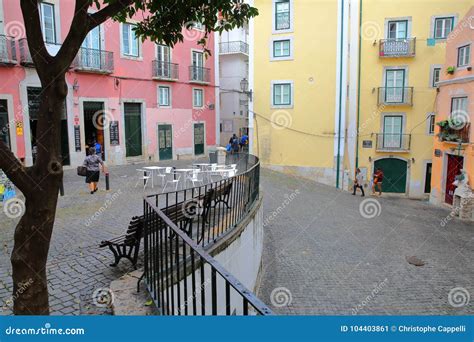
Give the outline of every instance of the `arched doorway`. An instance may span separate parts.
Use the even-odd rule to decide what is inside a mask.
[[[393,158],[386,158],[375,161],[374,166],[375,170],[379,168],[383,169],[384,177],[382,187],[383,192],[392,193],[406,193],[407,176],[408,170],[408,165],[407,161],[401,159]]]

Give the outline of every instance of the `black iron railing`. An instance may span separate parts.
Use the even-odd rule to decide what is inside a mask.
[[[393,105],[395,106],[406,105],[410,106],[413,105],[413,87],[379,87],[378,90],[378,105]]]
[[[23,38],[18,41],[19,46],[20,58],[20,64],[24,66],[33,67],[34,65],[32,57],[28,46],[27,39]],[[61,44],[51,43],[46,42],[45,45],[47,50],[50,55],[55,56],[59,50],[61,46]]]
[[[16,53],[15,41],[14,38],[3,35],[0,35],[0,64],[9,65],[11,65],[16,64],[17,60]]]
[[[191,189],[147,197],[144,202],[145,242],[145,266],[144,279],[155,303],[163,315],[246,315],[257,314],[266,315],[271,314],[271,310],[257,298],[204,250],[217,241],[234,228],[248,215],[259,195],[259,176],[260,166],[257,157],[247,155],[247,158],[239,158],[236,162],[241,167],[247,167],[244,171],[234,176]]]
[[[376,144],[376,149],[379,151],[409,151],[411,144],[411,134],[401,134],[393,133],[395,134],[384,133],[376,134],[377,141]]]
[[[230,54],[239,53],[248,54],[249,52],[249,45],[246,43],[242,41],[232,41],[228,42],[222,42],[219,44],[219,48],[220,54]]]
[[[194,66],[190,66],[189,69],[189,79],[191,82],[208,83],[210,82],[210,69],[208,68]]]
[[[179,65],[174,63],[166,62],[157,60],[153,60],[155,61],[152,61],[152,66],[153,78],[163,80],[178,80],[179,78]]]
[[[112,73],[114,69],[114,63],[113,52],[96,49],[84,48],[80,48],[78,53],[72,64],[73,68],[78,71],[94,72],[101,73]]]
[[[414,57],[416,53],[416,38],[409,38],[405,39],[381,39],[379,42],[379,57]]]

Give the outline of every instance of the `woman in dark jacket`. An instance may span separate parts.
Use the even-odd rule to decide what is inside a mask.
[[[98,184],[101,170],[105,173],[105,166],[100,156],[96,154],[96,150],[94,146],[89,149],[89,155],[85,158],[83,166],[85,166],[87,170],[86,179],[86,183],[89,184],[90,193],[93,194],[98,190]]]

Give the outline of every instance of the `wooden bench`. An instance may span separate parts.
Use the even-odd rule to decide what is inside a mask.
[[[107,247],[111,250],[114,255],[115,259],[114,263],[109,265],[113,267],[117,266],[121,258],[125,258],[131,261],[135,269],[137,268],[138,255],[140,247],[140,242],[143,235],[144,223],[143,215],[142,217],[133,217],[125,234],[111,240],[102,241],[99,247],[102,248]]]

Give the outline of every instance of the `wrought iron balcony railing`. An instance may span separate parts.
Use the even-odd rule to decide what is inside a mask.
[[[383,39],[379,41],[379,57],[414,57],[416,53],[416,38],[409,38],[405,39]]]
[[[114,63],[113,52],[105,51],[97,49],[84,48],[80,48],[78,53],[71,66],[77,71],[91,72],[98,73],[109,74],[114,71]]]
[[[153,60],[155,61],[152,61],[152,65],[153,71],[152,69],[153,77],[154,79],[175,81],[174,80],[179,80],[179,65],[174,63],[166,62],[157,60]]]
[[[413,104],[413,87],[379,87],[378,90],[378,104],[380,105],[403,106],[403,105],[412,106]]]
[[[219,48],[220,54],[232,54],[241,53],[247,55],[248,55],[249,51],[249,45],[246,43],[242,41],[231,41],[229,42],[222,42],[219,44]]]
[[[410,150],[411,142],[411,134],[405,134],[381,133],[376,135],[376,151],[387,151],[394,152],[398,151],[401,152],[405,152]]]
[[[16,46],[14,38],[3,35],[0,35],[0,65],[13,65],[17,63],[16,50]]]
[[[190,82],[203,83],[209,83],[210,81],[210,69],[208,68],[194,66],[190,66],[189,69],[189,78]]]
[[[20,64],[29,67],[33,67],[34,65],[33,60],[31,56],[26,38],[19,39]],[[50,55],[55,56],[58,52],[61,46],[60,44],[52,43],[46,43],[45,45],[47,50]]]

